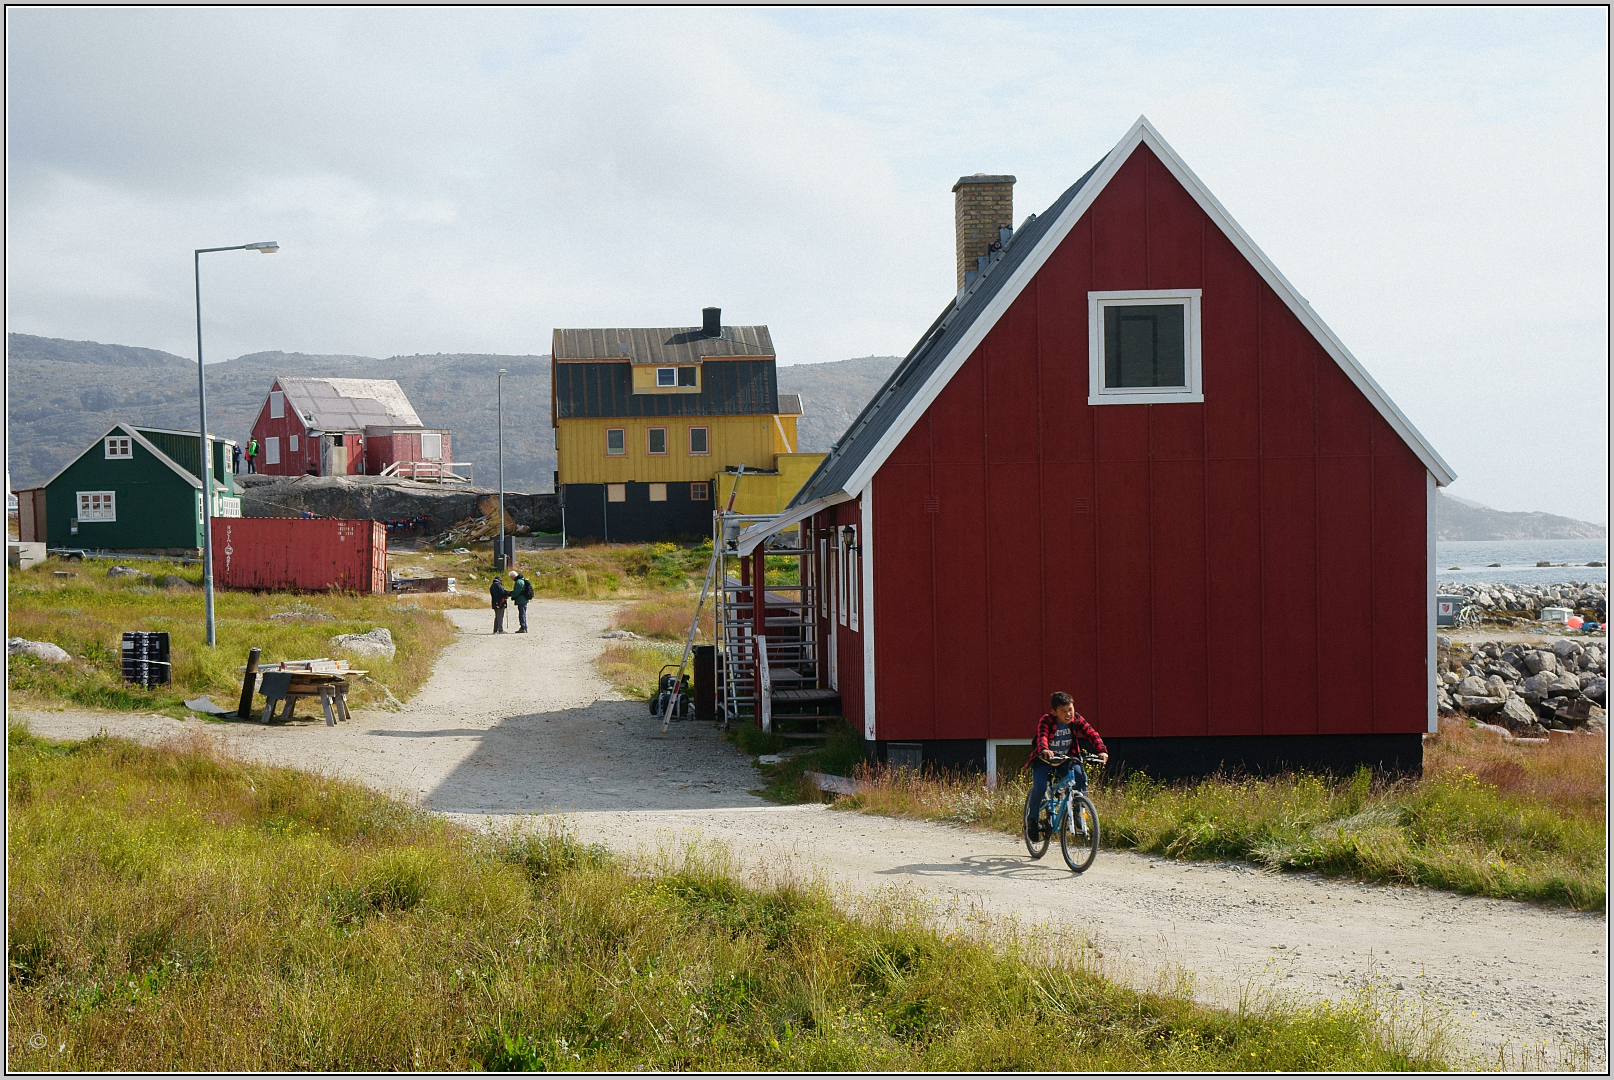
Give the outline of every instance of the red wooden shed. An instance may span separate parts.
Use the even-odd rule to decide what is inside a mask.
[[[797,522],[827,609],[820,640],[833,662],[821,665],[874,758],[903,743],[903,760],[988,765],[1001,745],[1027,742],[1052,690],[1068,690],[1120,759],[1160,775],[1190,775],[1228,766],[1420,767],[1422,732],[1434,730],[1434,491],[1455,475],[1347,349],[1144,118],[1044,213],[1012,230],[1011,177],[975,175],[956,186],[960,290],[781,516],[745,531],[736,548],[743,555]]]
[[[408,475],[442,476],[452,472],[452,439],[449,431],[425,427],[396,380],[281,376],[274,381],[251,430],[258,447],[251,469],[269,475],[382,475],[402,470]]]

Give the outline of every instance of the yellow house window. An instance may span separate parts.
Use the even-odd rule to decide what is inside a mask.
[[[656,369],[656,384],[658,388],[666,388],[675,387],[677,373],[675,368],[671,367],[660,367]]]
[[[667,429],[663,427],[652,427],[647,430],[647,453],[651,455],[665,455],[667,451]]]
[[[709,429],[705,427],[691,427],[689,431],[689,454],[694,455],[704,455],[709,454]]]
[[[606,433],[606,454],[610,456],[625,455],[625,428],[607,428]]]
[[[650,502],[667,502],[667,483],[652,483],[648,485]]]
[[[697,368],[694,366],[682,366],[678,368],[677,380],[679,387],[695,387],[697,384]]]

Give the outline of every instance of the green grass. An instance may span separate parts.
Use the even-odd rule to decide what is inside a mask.
[[[1227,1012],[1198,1006],[1181,993],[1141,994],[1105,981],[1057,940],[1016,938],[1011,930],[964,932],[898,900],[837,905],[822,888],[798,883],[746,886],[713,854],[690,853],[632,867],[555,832],[478,837],[364,789],[323,777],[223,759],[206,746],[146,748],[107,738],[57,745],[11,729],[8,760],[8,1066],[18,1070],[413,1070],[517,1069],[1398,1070],[1446,1067],[1446,1029],[1382,1013],[1371,992],[1341,1005],[1298,1006],[1273,1000]]]
[[[757,765],[766,782],[762,794],[781,802],[819,801],[825,798],[818,787],[805,775],[808,771],[849,776],[863,765],[865,760],[862,739],[843,719],[825,723],[826,739],[803,747],[798,743],[795,751],[779,762]],[[723,738],[744,752],[752,755],[777,754],[793,744],[777,732],[798,727],[810,730],[810,721],[785,717],[775,720],[776,731],[767,733],[744,723],[723,732]]]
[[[1539,747],[1503,744],[1493,736],[1453,724],[1428,746],[1423,778],[1391,780],[1362,771],[1342,780],[1300,773],[1265,778],[1220,776],[1189,783],[1165,784],[1140,776],[1095,782],[1091,790],[1101,818],[1105,846],[1184,859],[1233,859],[1281,870],[1309,870],[1361,880],[1436,887],[1467,894],[1543,902],[1585,911],[1607,910],[1606,809],[1606,741],[1581,735]],[[1018,834],[1028,775],[1009,775],[993,790],[980,777],[853,770],[867,784],[863,793],[837,800],[837,808],[972,825]]]
[[[353,679],[350,701],[356,707],[386,702],[385,687],[404,700],[424,682],[438,653],[455,634],[440,610],[450,598],[431,595],[398,598],[347,593],[294,594],[220,590],[215,593],[216,648],[205,646],[204,596],[199,588],[172,590],[140,584],[138,579],[105,577],[110,561],[63,562],[52,558],[44,564],[8,576],[9,635],[55,643],[71,654],[71,662],[56,664],[16,656],[8,663],[8,686],[14,703],[185,714],[182,701],[206,693],[228,711],[239,699],[241,675],[250,647],[262,647],[264,662],[332,656],[329,637],[384,626],[391,632],[397,650],[393,660],[368,658],[353,665],[369,672],[369,679]],[[168,631],[173,665],[171,685],[149,691],[124,684],[121,675],[121,636],[124,631]],[[161,579],[170,572],[199,587],[201,567],[141,561],[136,565]],[[283,612],[301,616],[290,621],[269,618]],[[59,579],[54,572],[65,569],[78,576]]]

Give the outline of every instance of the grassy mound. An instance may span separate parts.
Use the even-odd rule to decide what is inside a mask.
[[[1183,996],[1139,994],[1107,982],[1049,941],[1017,942],[950,932],[896,901],[848,912],[815,886],[746,887],[716,859],[690,856],[635,870],[556,833],[480,838],[361,788],[306,773],[228,761],[203,744],[154,750],[107,738],[55,745],[12,729],[8,764],[10,1067],[20,1070],[763,1069],[1374,1070],[1443,1067],[1440,1030],[1387,1025],[1370,997],[1339,1006],[1203,1009]]]

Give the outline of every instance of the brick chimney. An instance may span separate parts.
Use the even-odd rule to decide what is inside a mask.
[[[961,177],[952,189],[955,195],[955,211],[957,287],[961,289],[965,286],[966,273],[977,269],[977,259],[989,254],[992,245],[999,240],[999,229],[1013,229],[1013,200],[1012,191],[1016,178],[1012,175],[991,175],[977,173],[972,176]]]

